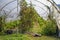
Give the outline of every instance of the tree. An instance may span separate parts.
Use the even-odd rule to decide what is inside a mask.
[[[41,2],[36,0],[38,2],[44,5],[44,7],[46,7],[49,11],[49,15],[48,16],[49,20],[50,20],[56,24],[56,28],[57,32],[56,31],[57,35],[60,35],[59,29],[60,31],[60,25],[59,21],[60,19],[57,18],[60,17],[55,15],[60,13],[60,9],[58,8],[56,3],[52,0],[46,0],[51,3],[52,7],[52,9],[46,5],[42,3]],[[55,19],[52,18],[55,16]],[[53,10],[53,11],[52,12],[52,10]]]
[[[19,28],[21,33],[25,33],[25,32],[29,31],[30,28],[33,27],[34,23],[32,22],[35,22],[37,20],[36,17],[36,13],[37,13],[35,9],[34,10],[34,6],[33,8],[31,3],[30,6],[27,6],[27,4],[25,0],[21,0],[20,5],[21,6],[20,9],[21,7],[20,16],[21,21],[20,28]]]
[[[6,13],[3,9],[4,15],[1,15],[0,18],[0,32],[4,30],[5,25],[5,21],[7,17]]]
[[[60,15],[56,16],[58,14],[60,14],[60,10],[57,6],[55,2],[52,0],[46,0],[52,4],[52,9],[53,7],[52,11],[53,9],[53,13],[51,13],[53,17],[51,18],[52,20],[54,16],[55,16],[55,20],[56,26],[56,32],[57,36],[59,36],[60,38],[60,31],[59,33],[60,28],[60,24],[59,21],[60,21],[58,17],[60,17],[58,16]],[[51,16],[51,15],[50,14],[50,16]]]
[[[0,17],[0,33],[2,30],[2,25],[3,27],[2,22],[2,17]]]

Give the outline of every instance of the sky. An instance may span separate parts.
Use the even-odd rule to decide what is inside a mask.
[[[17,8],[14,7],[17,7],[17,0],[9,4],[5,7],[4,8],[4,9],[7,13],[8,10],[8,12],[14,8],[15,8],[9,15],[8,19],[9,19],[9,20],[14,18],[15,20],[17,16],[16,17],[17,13]],[[30,1],[32,1],[32,5],[33,4],[37,6],[34,6],[37,11],[39,15],[45,19],[47,18],[47,14],[46,11],[42,10],[40,7],[43,7],[45,10],[47,9],[41,4],[33,0],[26,0],[29,5]],[[0,9],[6,4],[12,1],[13,0],[0,0]],[[39,1],[49,6],[50,6],[50,3],[45,0],[37,0]],[[60,4],[60,0],[53,0],[57,3],[55,4]],[[18,11],[20,9],[18,6]],[[11,17],[11,16],[12,16],[13,17]],[[38,7],[38,6],[39,6],[39,7]],[[9,18],[9,17],[10,17],[10,18]]]

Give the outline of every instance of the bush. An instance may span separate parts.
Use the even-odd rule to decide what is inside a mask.
[[[55,23],[51,21],[47,21],[46,26],[42,28],[42,34],[49,35],[54,35],[56,32],[56,27]]]
[[[16,21],[7,22],[5,25],[4,30],[14,28],[19,26],[20,24],[20,20],[14,20]]]

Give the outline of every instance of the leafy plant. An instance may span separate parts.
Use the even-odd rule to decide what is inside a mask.
[[[54,35],[56,32],[56,24],[50,20],[48,20],[45,27],[42,28],[42,34],[49,35]]]

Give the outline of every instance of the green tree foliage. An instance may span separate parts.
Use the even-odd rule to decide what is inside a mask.
[[[0,32],[4,29],[5,23],[5,18],[6,17],[2,16],[0,18]]]
[[[18,27],[20,23],[20,20],[14,20],[16,21],[6,22],[5,25],[4,30],[10,29],[13,28]]]
[[[49,35],[55,35],[56,33],[56,24],[50,20],[46,21],[45,27],[42,28],[42,34]]]
[[[34,21],[38,20],[36,18],[36,13],[37,13],[33,7],[31,6],[33,5],[31,5],[27,7],[27,4],[25,0],[24,1],[22,0],[21,5],[21,9],[20,13],[21,17],[20,16],[21,20],[20,28],[19,28],[21,33],[25,33],[23,32],[29,31],[30,28],[33,27],[34,23]]]
[[[35,27],[32,29],[30,29],[34,31],[32,32],[36,32],[37,30],[37,33],[47,35],[55,35],[56,33],[56,25],[55,20],[45,20],[41,17],[36,14],[37,18],[36,18],[38,22],[39,26],[38,25],[35,29]],[[36,23],[36,22],[35,21],[35,23]],[[33,30],[34,29],[36,30]]]
[[[0,33],[2,30],[2,17],[0,17]]]

